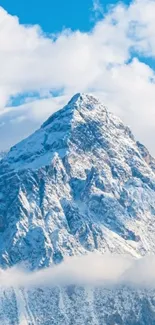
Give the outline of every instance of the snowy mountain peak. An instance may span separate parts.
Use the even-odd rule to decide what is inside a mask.
[[[75,95],[74,95],[65,107],[60,110],[52,115],[42,126],[43,128],[47,126],[53,122],[55,120],[60,120],[60,118],[68,118],[68,122],[71,120],[76,118],[76,113],[79,112],[79,113],[83,111],[88,114],[90,112],[89,111],[93,114],[92,110],[93,111],[97,113],[98,108],[99,109],[107,112],[106,108],[100,102],[96,97],[90,94],[84,93],[79,93]]]
[[[80,105],[85,104],[85,105],[89,104],[89,108],[94,108],[94,105],[101,104],[97,98],[93,95],[88,93],[78,93],[74,95],[69,102],[68,105],[77,105],[77,107],[80,107]]]
[[[85,133],[93,134],[94,141],[97,141],[94,137],[100,130],[102,123],[105,128],[104,132],[107,133],[111,123],[113,128],[119,127],[124,128],[123,123],[117,118],[107,111],[107,109],[93,96],[89,94],[76,94],[65,107],[53,114],[41,127],[41,128],[29,137],[13,147],[11,149],[6,158],[7,166],[2,170],[6,172],[10,168],[22,169],[30,167],[35,169],[50,164],[54,154],[56,151],[61,157],[65,157],[66,151],[71,150],[72,142],[75,142],[76,138],[83,138]],[[86,136],[88,141],[90,136]],[[80,141],[79,143],[79,151],[80,149]],[[83,147],[83,140],[81,144]],[[74,133],[74,139],[72,138]]]
[[[151,252],[155,252],[155,185],[154,160],[145,147],[135,140],[129,128],[118,118],[111,113],[92,95],[84,94],[76,94],[65,107],[51,116],[38,131],[12,148],[8,154],[0,161],[0,229],[1,233],[0,240],[0,264],[6,266],[25,261],[33,268],[45,266],[62,261],[65,255],[75,255],[93,251],[123,253],[135,256],[141,256]]]

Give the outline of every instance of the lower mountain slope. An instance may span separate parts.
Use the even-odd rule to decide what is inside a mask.
[[[10,325],[93,325],[155,325],[155,290],[135,290],[127,287],[108,289],[100,287],[100,288],[70,286],[68,287],[61,287],[26,289],[21,289],[15,290],[9,289],[4,291],[0,290],[0,320],[1,324]]]

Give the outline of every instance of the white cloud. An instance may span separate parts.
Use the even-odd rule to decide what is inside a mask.
[[[69,95],[68,97],[64,96],[59,96],[57,97],[52,97],[48,98],[36,99],[33,101],[27,98],[26,103],[22,105],[14,107],[8,107],[0,111],[0,138],[4,140],[2,142],[0,145],[0,149],[3,150],[8,149],[16,143],[26,137],[30,134],[35,130],[39,128],[43,121],[49,117],[53,113],[59,109],[59,108],[64,106],[69,99]]]
[[[44,286],[78,285],[106,286],[117,285],[129,285],[141,288],[149,288],[147,287],[155,288],[155,258],[152,256],[147,256],[143,258],[136,259],[119,255],[113,255],[107,254],[103,255],[91,253],[85,256],[65,258],[64,262],[57,266],[49,267],[49,268],[34,272],[29,272],[18,266],[5,270],[0,270],[0,285],[4,287],[21,287]]]
[[[95,18],[99,18],[99,17],[103,16],[104,12],[102,4],[101,5],[100,0],[93,0],[93,5],[92,10],[95,15]]]
[[[149,55],[154,65],[155,47],[154,31],[155,27],[155,0],[135,0],[128,6],[120,4],[113,6],[110,10],[95,26],[88,34],[77,31],[65,30],[58,34],[47,37],[41,30],[39,26],[26,26],[20,25],[17,17],[13,17],[0,7],[0,123],[5,123],[5,128],[8,132],[5,144],[8,146],[26,135],[35,128],[49,115],[63,105],[66,100],[76,92],[83,91],[91,91],[98,95],[109,108],[121,116],[125,122],[129,124],[140,140],[146,144],[155,155],[154,142],[155,118],[155,79],[154,70],[147,64],[143,62]],[[30,99],[23,105],[17,108],[5,108],[11,97],[27,92],[38,92],[42,94],[41,99]],[[13,119],[12,128],[15,121],[23,126],[14,127],[14,137],[10,137],[10,123]],[[55,99],[48,94],[51,90],[62,93],[63,97]],[[100,7],[100,3],[95,1],[94,5],[97,11]],[[27,128],[27,121],[31,121],[31,128]],[[0,137],[4,131],[4,125],[0,130]]]

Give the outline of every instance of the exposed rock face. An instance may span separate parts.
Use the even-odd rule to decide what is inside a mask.
[[[139,257],[151,252],[155,254],[155,161],[144,146],[135,140],[129,128],[124,125],[121,120],[112,114],[93,96],[85,94],[76,94],[63,109],[54,114],[43,124],[41,128],[29,137],[12,148],[0,162],[0,263],[3,268],[22,262],[26,263],[30,269],[36,269],[61,262],[66,255],[80,255],[90,251],[111,252]],[[118,324],[128,324],[132,325],[155,324],[154,307],[154,300],[151,301],[151,314],[148,322],[144,321],[143,310],[139,311],[139,319],[134,318],[132,323],[130,316],[124,320],[121,315],[111,320],[101,315],[105,322],[99,321],[99,314],[102,314],[103,300],[100,296],[105,295],[105,305],[110,307],[107,296],[104,290],[99,295],[99,302],[95,299],[97,306],[90,304],[90,308],[95,308],[94,317],[90,324],[103,324],[111,325]],[[75,323],[70,315],[69,321],[65,323],[63,317],[62,324],[88,324],[88,320]],[[145,297],[138,296],[139,302],[142,298],[143,307],[150,303]],[[39,321],[35,323],[30,322],[30,324],[52,324],[51,321]],[[126,313],[123,303],[119,302],[118,306],[122,309],[122,314]],[[65,293],[66,301],[72,304],[72,298]],[[116,316],[121,314],[116,307]],[[13,321],[4,324],[19,324]],[[53,324],[61,324],[57,319]],[[123,291],[132,296],[131,292]],[[53,295],[53,290],[49,294]],[[133,308],[142,308],[141,306]]]

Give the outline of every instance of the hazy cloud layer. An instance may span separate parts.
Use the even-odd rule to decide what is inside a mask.
[[[45,118],[60,107],[76,92],[82,91],[91,92],[99,96],[108,107],[122,117],[125,122],[131,126],[137,137],[146,144],[155,155],[154,143],[155,125],[155,77],[154,73],[155,39],[154,35],[155,27],[155,0],[135,0],[128,6],[121,4],[112,7],[95,26],[89,33],[83,33],[79,31],[64,30],[58,34],[49,36],[45,35],[39,26],[26,26],[20,25],[18,18],[10,15],[0,7],[0,129],[0,136],[5,138],[3,148],[11,145],[16,141],[30,133],[34,129],[39,126]],[[15,108],[13,107],[16,96],[27,93],[22,104]],[[102,12],[99,1],[94,1],[94,10]],[[31,94],[39,93],[39,99]],[[52,97],[51,92],[55,94],[58,98]],[[59,98],[59,94],[63,96]]]
[[[24,286],[28,287],[37,286],[46,286],[69,285],[79,285],[108,286],[125,284],[134,286],[147,288],[148,287],[155,288],[155,257],[147,257],[137,260],[128,257],[108,255],[90,254],[89,255],[80,257],[74,257],[66,259],[62,264],[36,272],[29,273],[18,267],[13,268],[5,271],[1,270],[0,273],[0,286],[7,287],[13,286],[15,287]]]

